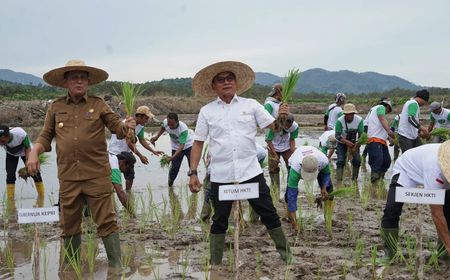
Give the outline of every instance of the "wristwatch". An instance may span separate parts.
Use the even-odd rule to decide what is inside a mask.
[[[189,170],[187,174],[189,176],[196,175],[197,177],[197,170]]]

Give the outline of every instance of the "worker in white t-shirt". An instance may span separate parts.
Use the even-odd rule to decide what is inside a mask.
[[[430,123],[428,128],[428,132],[431,133],[434,128],[442,128],[440,127],[447,128],[450,132],[450,110],[442,107],[441,103],[435,101],[430,104],[429,108],[430,116]],[[432,138],[432,142],[435,143],[441,143],[445,141],[444,137],[437,135]]]
[[[403,106],[400,116],[399,124],[398,129],[398,139],[399,143],[402,153],[403,153],[409,149],[421,145],[420,135],[425,138],[429,137],[428,136],[428,131],[426,127],[420,124],[420,107],[424,105],[428,104],[430,93],[425,89],[416,92],[415,97],[407,101]]]
[[[449,254],[450,252],[450,237],[449,233],[450,223],[450,152],[450,140],[440,144],[429,144],[410,149],[403,153],[395,163],[393,169],[393,177],[389,188],[387,200],[381,224],[382,236],[384,243],[384,247],[387,257],[392,259],[396,254],[399,232],[399,222],[402,211],[403,203],[395,201],[395,197],[396,187],[413,188],[417,188],[422,185],[424,189],[443,189],[447,190],[445,194],[445,205],[430,205],[431,213],[439,238]]]

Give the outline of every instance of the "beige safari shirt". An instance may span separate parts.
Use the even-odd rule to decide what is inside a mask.
[[[108,157],[105,130],[105,126],[120,138],[124,138],[126,134],[126,128],[117,114],[112,111],[102,98],[94,96],[87,96],[86,94],[78,104],[72,103],[69,94],[54,101],[48,109],[43,128],[36,142],[42,144],[47,152],[51,150],[51,141],[55,137],[58,169],[58,177],[60,180],[73,181],[81,181],[110,175],[110,167]]]

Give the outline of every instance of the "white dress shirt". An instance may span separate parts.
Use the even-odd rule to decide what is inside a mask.
[[[220,183],[237,183],[243,182],[259,175],[262,171],[257,159],[255,135],[256,137],[257,125],[261,128],[265,128],[273,122],[274,118],[265,110],[263,106],[253,99],[243,98],[235,95],[230,104],[227,104],[219,98],[202,107],[199,114],[195,131],[194,140],[199,141],[206,141],[209,135],[209,150],[211,154],[211,182]]]

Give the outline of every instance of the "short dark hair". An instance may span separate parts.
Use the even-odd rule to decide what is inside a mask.
[[[422,99],[427,102],[429,101],[430,94],[428,90],[424,89],[420,90],[416,92],[416,97],[418,97]]]
[[[172,112],[170,112],[169,114],[168,112],[167,119],[171,119],[176,121],[176,122],[180,121],[178,119],[178,115],[176,113]]]
[[[9,135],[9,127],[5,125],[0,125],[0,137],[7,136]]]

